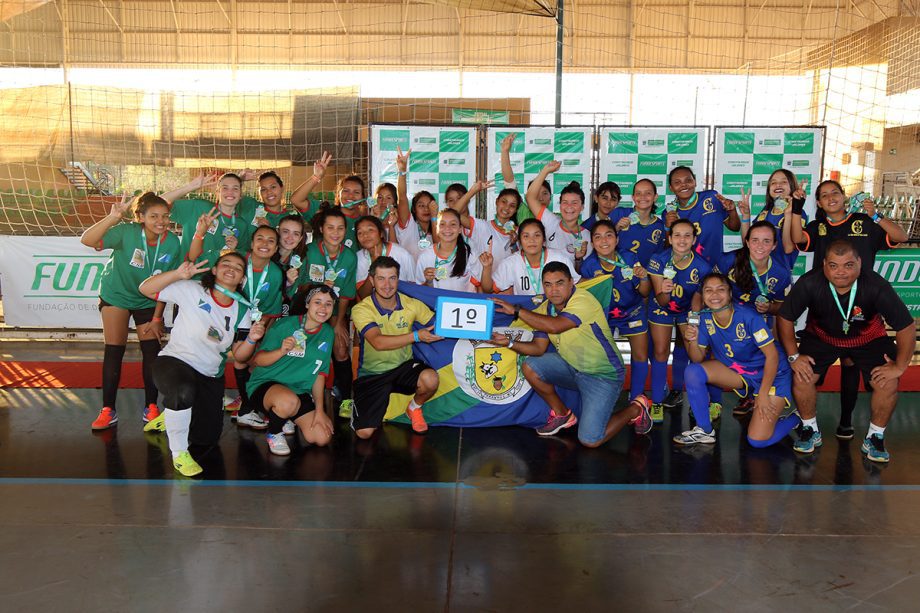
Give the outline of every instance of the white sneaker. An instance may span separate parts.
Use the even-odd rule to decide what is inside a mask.
[[[681,445],[708,444],[714,444],[716,441],[715,434],[715,430],[709,433],[705,432],[701,427],[696,426],[692,429],[684,432],[672,438],[674,442]]]
[[[295,434],[296,430],[296,426],[293,421],[288,420],[284,423],[282,431],[284,435],[291,435]]]
[[[272,454],[280,456],[288,456],[291,452],[287,442],[282,433],[273,434],[269,433],[266,437],[269,449]]]
[[[263,430],[268,428],[268,423],[256,411],[252,411],[246,414],[238,416],[236,422],[238,426],[243,426],[258,430]]]

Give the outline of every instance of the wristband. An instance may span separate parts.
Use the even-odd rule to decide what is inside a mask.
[[[875,211],[877,212],[871,218],[873,222],[877,223],[882,219],[884,219],[884,216],[879,211]]]
[[[257,341],[253,341],[247,336],[245,339],[246,343],[253,345],[257,345]]]
[[[398,171],[398,176],[407,176],[407,171]]]
[[[521,309],[521,305],[519,305],[515,304],[513,309],[515,317],[518,317]]]
[[[751,219],[750,217],[748,218],[743,218],[740,220],[742,224],[743,223],[750,223]]]
[[[204,240],[205,237],[206,236],[195,233],[193,238],[197,239]]]
[[[413,331],[413,334],[414,342],[418,343],[419,341],[420,343],[420,339],[418,331]]]
[[[152,317],[151,322],[162,322],[164,321],[162,317]]]

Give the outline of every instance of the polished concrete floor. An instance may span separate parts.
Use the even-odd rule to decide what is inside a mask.
[[[920,477],[920,395],[904,394],[886,437],[893,460],[887,467],[867,463],[858,449],[869,414],[865,397],[856,411],[857,439],[846,443],[834,438],[836,396],[822,394],[819,416],[826,443],[812,458],[797,457],[789,441],[768,450],[752,450],[741,437],[741,424],[728,413],[721,421],[719,444],[706,450],[676,449],[669,437],[686,426],[687,416],[674,412],[646,438],[624,432],[600,450],[580,449],[572,432],[544,440],[526,429],[435,429],[422,438],[403,426],[387,425],[375,440],[356,442],[342,423],[331,449],[297,448],[288,459],[269,455],[262,435],[227,424],[218,447],[194,450],[206,472],[202,481],[175,480],[163,437],[142,434],[137,389],[119,394],[120,426],[103,434],[91,434],[89,424],[99,407],[99,390],[0,390],[0,599],[1,611],[414,611],[551,611],[567,607],[587,611],[674,611],[877,610],[914,611],[920,592]]]

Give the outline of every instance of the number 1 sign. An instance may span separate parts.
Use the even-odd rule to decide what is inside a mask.
[[[457,298],[440,296],[436,304],[436,319],[435,334],[448,338],[461,338],[479,340],[487,340],[491,338],[492,324],[494,313],[494,303],[489,300]]]

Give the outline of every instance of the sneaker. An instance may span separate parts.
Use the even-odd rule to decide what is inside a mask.
[[[850,440],[854,438],[855,434],[855,428],[851,426],[845,426],[839,425],[836,430],[835,436],[841,440]]]
[[[341,401],[338,412],[338,417],[345,419],[350,419],[353,413],[354,401],[351,399],[346,399]]]
[[[293,421],[287,419],[283,425],[282,431],[284,435],[292,435],[296,433],[296,426]]]
[[[733,415],[740,416],[746,415],[752,411],[754,406],[754,400],[753,396],[749,396],[751,397],[746,397],[740,400],[736,406],[732,411]]]
[[[240,396],[236,396],[235,398],[231,399],[225,396],[223,404],[224,410],[230,412],[239,410],[241,406],[242,400]]]
[[[175,470],[185,477],[192,477],[200,474],[204,471],[199,464],[194,460],[188,451],[180,453],[178,457],[173,458],[173,463]]]
[[[117,413],[111,407],[103,407],[96,418],[92,423],[92,430],[104,430],[117,425],[118,419]]]
[[[820,431],[817,431],[808,426],[801,425],[799,429],[799,439],[795,442],[793,447],[796,452],[807,454],[813,453],[817,447],[820,447],[823,443],[822,437]]]
[[[143,415],[142,419],[145,424],[155,419],[160,415],[160,411],[156,404],[152,403],[143,409]]]
[[[238,427],[239,426],[249,427],[258,430],[263,430],[268,428],[268,424],[266,420],[261,417],[256,411],[252,411],[243,415],[238,415],[236,422]]]
[[[886,463],[890,461],[890,455],[885,448],[884,434],[874,434],[864,440],[861,449],[863,453],[867,454],[867,458],[874,462]]]
[[[236,423],[238,419],[238,411],[234,411],[230,413],[230,419],[231,423]]]
[[[419,434],[427,432],[428,426],[423,414],[422,408],[413,409],[407,408],[406,413],[410,419],[413,431]]]
[[[672,390],[667,396],[661,404],[666,408],[672,409],[675,408],[683,406],[683,392],[676,390]]]
[[[710,421],[713,422],[720,419],[722,412],[722,407],[721,403],[711,402],[709,405],[709,413]]]
[[[165,415],[161,413],[156,417],[144,425],[143,430],[145,432],[166,432],[165,421]]]
[[[661,403],[655,403],[651,405],[650,412],[650,418],[653,424],[659,424],[663,423],[664,419],[664,405]]]
[[[270,452],[275,455],[282,456],[288,456],[291,452],[289,445],[284,437],[283,433],[279,433],[275,434],[269,433],[266,438]]]
[[[571,427],[577,424],[578,419],[572,411],[565,415],[559,416],[551,411],[547,420],[546,424],[536,429],[537,434],[541,436],[551,436],[563,429]]]
[[[639,394],[632,402],[640,405],[640,412],[638,416],[629,421],[629,424],[634,426],[637,435],[644,435],[651,431],[653,424],[650,413],[650,409],[652,405],[649,399],[645,395]]]
[[[673,437],[673,441],[680,445],[713,444],[716,442],[715,434],[715,430],[709,433],[705,432],[700,426],[695,426],[693,429],[683,432],[679,435]]]

